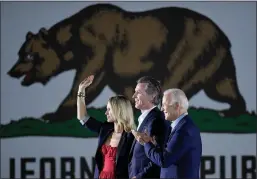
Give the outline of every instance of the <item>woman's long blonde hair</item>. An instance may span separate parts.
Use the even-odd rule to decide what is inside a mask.
[[[115,121],[117,121],[119,128],[121,128],[125,130],[126,132],[130,132],[133,129],[135,129],[134,115],[132,106],[130,101],[125,96],[121,95],[117,95],[110,98],[108,102],[109,102]]]

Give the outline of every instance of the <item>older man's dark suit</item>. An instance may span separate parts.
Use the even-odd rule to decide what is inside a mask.
[[[166,145],[164,150],[160,150],[154,146],[151,142],[145,144],[145,151],[148,157],[156,164],[161,167],[161,174],[160,178],[167,178],[190,179],[195,179],[199,178],[199,170],[202,152],[202,144],[201,139],[200,132],[190,117],[187,115],[182,118],[170,134]]]

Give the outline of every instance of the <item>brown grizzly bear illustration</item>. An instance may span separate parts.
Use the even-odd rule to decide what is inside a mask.
[[[189,99],[202,89],[213,100],[230,104],[230,109],[221,112],[227,116],[233,116],[246,112],[245,102],[239,91],[236,76],[236,71],[230,49],[231,45],[228,38],[215,23],[203,15],[185,8],[171,7],[155,9],[143,12],[129,12],[111,4],[96,4],[85,8],[72,16],[59,22],[47,30],[43,27],[37,34],[27,33],[26,40],[19,51],[19,59],[7,74],[13,77],[18,78],[25,75],[22,85],[27,86],[39,82],[45,85],[52,78],[65,71],[75,69],[76,73],[72,87],[68,95],[60,105],[56,112],[44,115],[43,119],[55,121],[69,119],[76,116],[76,98],[79,83],[87,76],[94,74],[96,79],[87,93],[86,101],[88,104],[94,100],[107,84],[116,94],[123,94],[131,98],[138,78],[145,75],[152,76],[160,81],[164,90],[168,88],[180,88],[185,91]]]

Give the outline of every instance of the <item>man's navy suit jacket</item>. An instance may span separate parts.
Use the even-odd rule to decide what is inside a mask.
[[[145,152],[149,158],[156,164],[161,167],[161,171],[160,178],[172,178],[191,179],[195,179],[199,178],[199,170],[202,152],[202,145],[200,133],[199,129],[195,125],[190,117],[187,114],[175,127],[170,134],[166,145],[164,149],[161,149],[155,146],[151,142],[144,144]]]
[[[160,167],[153,163],[146,155],[144,150],[144,146],[139,143],[135,138],[134,140],[130,151],[129,158],[129,178],[136,176],[136,178],[159,178],[160,176]],[[155,136],[159,147],[163,148],[166,140],[168,136],[169,131],[170,122],[166,121],[163,112],[161,111],[156,107],[155,106],[148,114],[143,121],[138,130],[138,132],[142,132],[146,129],[150,136]]]

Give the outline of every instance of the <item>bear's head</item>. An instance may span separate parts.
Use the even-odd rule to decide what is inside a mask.
[[[48,32],[45,28],[41,28],[38,34],[34,34],[29,31],[26,36],[26,40],[23,44],[18,53],[19,59],[10,70],[8,73],[11,77],[18,78],[25,76],[21,84],[23,86],[29,86],[34,83],[38,82],[44,85],[50,80],[50,78],[56,75],[60,69],[60,59],[57,53],[51,45],[51,41],[48,36]]]

